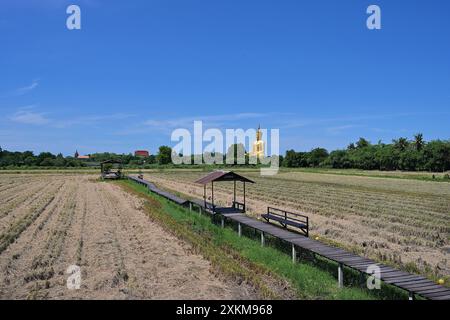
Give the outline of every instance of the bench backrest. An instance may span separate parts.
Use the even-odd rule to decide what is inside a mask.
[[[302,223],[306,224],[308,226],[309,219],[308,216],[303,215],[276,208],[271,207],[267,207],[267,214],[274,215],[283,218],[283,219]]]

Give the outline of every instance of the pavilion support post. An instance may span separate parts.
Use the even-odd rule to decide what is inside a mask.
[[[199,207],[199,215],[203,214],[202,213],[202,209],[200,205]]]
[[[241,225],[242,224],[238,223],[238,236],[241,237],[242,233]]]
[[[225,223],[224,222],[224,218],[225,217],[221,216],[221,228],[224,228]]]
[[[244,206],[243,211],[246,212],[246,200],[245,191],[246,193],[245,188],[245,180],[243,183],[243,198]]]
[[[265,236],[263,231],[261,231],[261,246],[264,247],[265,243]]]
[[[339,263],[338,268],[338,284],[339,288],[343,288],[343,264],[341,263]]]
[[[233,201],[233,207],[235,206],[236,200],[236,180],[234,180],[234,186]]]
[[[189,211],[192,212],[192,202],[189,202]]]
[[[292,244],[292,262],[295,263],[296,263],[297,253],[296,254],[296,249],[294,244]]]
[[[204,186],[204,197],[203,195],[204,199],[204,207],[206,210],[206,183]]]
[[[211,182],[211,194],[212,198],[211,196],[212,204],[212,210],[213,214],[215,213],[214,200],[214,191],[213,182]]]

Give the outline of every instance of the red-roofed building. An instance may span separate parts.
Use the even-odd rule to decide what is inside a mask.
[[[149,151],[145,150],[136,150],[134,153],[135,156],[145,157],[149,157],[150,153],[149,155]]]
[[[76,149],[75,155],[74,153],[74,157],[77,159],[84,160],[90,159],[90,156],[88,155],[80,155]]]

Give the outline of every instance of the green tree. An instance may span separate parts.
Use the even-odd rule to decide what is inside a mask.
[[[24,164],[28,166],[31,166],[36,165],[36,158],[31,156],[28,157],[24,159]]]
[[[49,157],[47,157],[43,159],[39,163],[40,166],[47,166],[45,167],[53,166],[54,164],[53,159]]]
[[[348,157],[347,151],[345,150],[336,150],[332,152],[331,152],[329,156],[328,161],[329,165],[333,168],[337,168],[342,169],[351,167],[351,163]]]
[[[171,163],[172,162],[171,158],[172,154],[172,150],[170,147],[166,146],[161,146],[160,145],[159,150],[157,157],[158,164],[162,165]]]
[[[434,140],[436,141],[431,141],[427,143],[424,149],[424,158],[425,164],[424,166],[426,170],[435,171],[445,171],[450,170],[450,141]]]
[[[296,152],[293,150],[287,150],[285,156],[282,160],[282,166],[289,167],[305,167],[309,164],[307,164],[307,160],[304,152]]]
[[[53,161],[53,165],[57,167],[64,167],[66,165],[66,161],[62,155],[60,153]]]
[[[356,147],[354,143],[353,142],[351,143],[347,146],[347,150],[354,150]]]
[[[327,150],[323,148],[316,148],[309,152],[307,159],[308,159],[308,165],[314,167],[316,167],[320,165],[328,156],[329,155]]]
[[[363,148],[368,147],[370,145],[369,141],[368,141],[365,139],[361,137],[360,137],[358,141],[356,143],[356,148],[360,149]]]
[[[388,144],[389,145],[382,145],[377,148],[375,155],[376,162],[378,165],[378,169],[381,170],[398,170],[399,153],[397,149],[392,145]]]
[[[295,158],[296,152],[293,150],[287,150],[283,161],[282,164],[283,166],[288,167],[295,167]]]

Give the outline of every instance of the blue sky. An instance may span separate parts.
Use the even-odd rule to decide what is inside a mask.
[[[450,26],[448,22],[450,2],[445,0],[390,1],[378,0],[315,1],[285,0],[156,0],[111,1],[95,0],[3,0],[0,7],[0,146],[9,150],[24,150],[60,152],[66,154],[108,151],[126,153],[143,148],[154,153],[160,144],[175,145],[170,140],[171,130],[180,127],[191,128],[193,120],[203,120],[206,127],[246,129],[260,124],[264,128],[280,128],[280,151],[288,149],[305,150],[320,146],[330,149],[342,148],[362,136],[375,143],[380,139],[386,143],[399,136],[411,137],[421,131],[427,139],[450,139]],[[366,8],[371,4],[380,5],[382,12],[382,29],[374,31],[366,28]],[[72,3],[81,6],[82,29],[70,31],[66,27],[66,7]]]

